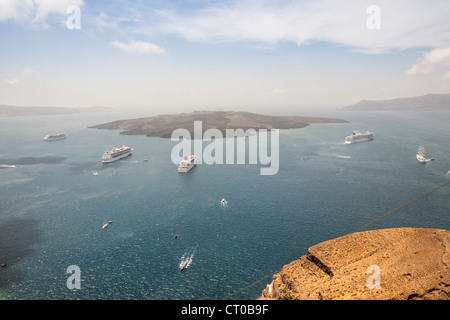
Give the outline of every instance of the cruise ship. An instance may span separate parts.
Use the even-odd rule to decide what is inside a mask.
[[[195,155],[192,155],[188,156],[184,156],[184,157],[180,163],[179,167],[178,168],[178,172],[182,173],[186,173],[190,170],[195,166],[195,160],[196,156]]]
[[[131,147],[123,146],[121,148],[117,148],[115,147],[112,149],[104,152],[102,156],[102,162],[104,163],[108,163],[113,162],[126,157],[130,155],[133,150]]]
[[[374,135],[373,132],[372,132],[366,131],[368,132],[362,133],[353,132],[353,134],[349,136],[347,136],[345,140],[345,144],[352,144],[360,142],[372,140],[374,139]]]
[[[46,135],[44,138],[45,141],[53,141],[57,140],[66,139],[66,138],[65,134],[61,133],[57,133],[59,134],[54,134]]]

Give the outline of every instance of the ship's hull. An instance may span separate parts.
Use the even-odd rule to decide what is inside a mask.
[[[344,142],[346,144],[354,144],[360,142],[369,141],[374,139],[374,134],[371,132],[365,132],[367,133],[362,133],[354,134],[350,136],[347,136]]]
[[[419,162],[424,164],[427,163],[427,159],[421,155],[419,153],[418,155],[417,153],[416,158]]]
[[[66,139],[66,136],[65,135],[57,136],[49,136],[49,135],[44,137],[44,141],[49,141],[47,142],[59,140]]]
[[[189,156],[185,156],[183,160],[181,161],[179,166],[178,167],[178,172],[181,173],[186,173],[192,169],[195,165],[195,158],[197,158],[193,155]]]
[[[124,152],[114,155],[115,154],[106,155],[106,152],[102,157],[102,162],[105,163],[109,163],[117,161],[126,157],[132,154],[132,150],[134,149],[129,148],[131,149],[126,150],[126,152]]]
[[[354,144],[360,142],[368,141],[373,140],[373,137],[369,137],[371,138],[361,138],[353,140],[345,140],[345,144]]]
[[[192,169],[195,165],[196,164],[192,163],[186,166],[180,167],[179,165],[178,169],[178,172],[182,173],[186,173]]]
[[[130,155],[131,155],[131,151],[128,153],[126,153],[112,158],[106,159],[102,159],[102,162],[105,163],[109,163],[117,161],[126,157]]]

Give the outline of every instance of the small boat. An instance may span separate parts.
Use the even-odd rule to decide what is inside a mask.
[[[416,159],[421,163],[425,164],[427,161],[427,159],[422,155],[418,153],[416,156]]]
[[[105,229],[108,225],[108,223],[104,222],[103,226],[102,224],[102,229]]]
[[[188,266],[187,262],[185,261],[184,261],[179,265],[180,271],[181,271],[185,270]]]
[[[426,159],[425,154],[424,147],[421,145],[419,145],[418,154],[417,152],[416,158],[419,162],[424,164],[428,162],[428,161],[432,161],[436,159],[432,158]]]

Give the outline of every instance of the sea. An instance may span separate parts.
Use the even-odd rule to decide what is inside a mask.
[[[171,152],[177,142],[163,138],[120,134],[120,130],[100,130],[87,127],[109,121],[130,118],[125,114],[116,113],[0,118],[0,265],[0,300],[218,300],[223,299],[256,300],[271,279],[270,275],[305,254],[311,245],[348,234],[440,185],[450,181],[450,111],[413,112],[409,111],[358,112],[338,111],[333,113],[315,115],[345,119],[348,123],[314,124],[302,129],[279,130],[279,169],[276,175],[260,175],[261,164],[199,164],[186,174],[180,174],[171,159]],[[450,229],[450,186],[446,186],[373,224],[364,230],[405,227]],[[134,148],[132,156],[110,164],[102,164],[101,157],[105,150],[124,145]],[[375,140],[349,145],[344,144],[345,137],[353,131],[374,131]],[[435,160],[422,165],[415,158],[419,145],[424,147],[426,156]],[[46,134],[64,132],[68,139],[50,142],[42,140]],[[179,263],[188,262],[188,268],[180,272]],[[110,221],[105,229],[101,225]]]

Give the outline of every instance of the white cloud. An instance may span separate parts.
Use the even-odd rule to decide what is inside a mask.
[[[445,47],[441,48],[437,48],[426,53],[419,59],[417,63],[412,66],[407,72],[408,75],[427,74],[434,73],[437,68],[442,67],[446,68],[450,68],[450,47]],[[443,77],[444,80],[450,79],[450,71],[446,71]]]
[[[281,1],[265,0],[234,0],[232,1],[187,1],[188,5],[177,6],[177,2],[164,1],[138,2],[116,1],[103,4],[97,15],[93,14],[97,5],[94,1],[86,15],[92,14],[83,21],[101,31],[109,30],[126,34],[164,35],[173,34],[183,37],[189,41],[210,42],[224,42],[245,41],[264,47],[272,47],[281,42],[291,42],[300,46],[316,41],[323,41],[348,47],[356,51],[368,53],[378,53],[422,47],[436,48],[446,46],[450,37],[450,20],[448,16],[450,9],[450,0],[395,0],[362,1],[358,0],[285,0]],[[66,8],[71,5],[83,6],[85,0],[0,0],[0,22],[8,20],[47,27],[49,17],[56,14],[66,16]],[[381,29],[369,30],[366,23],[372,16],[366,11],[374,3],[380,8]]]
[[[74,5],[80,6],[84,5],[84,0],[0,0],[0,23],[8,20],[12,20],[18,23],[24,24],[28,24],[46,28],[50,27],[47,22],[50,15],[61,15],[68,16],[66,11],[69,6]]]
[[[450,79],[450,71],[446,71],[448,72],[445,72],[443,76],[443,80],[449,81]]]
[[[26,67],[20,72],[24,75],[25,75],[29,76],[34,74],[37,72],[32,68]]]
[[[324,41],[347,46],[355,50],[368,53],[376,53],[420,47],[441,47],[446,45],[450,36],[450,20],[447,15],[450,10],[450,0],[419,1],[397,0],[377,0],[376,4],[380,9],[381,30],[369,30],[366,23],[371,16],[366,9],[373,3],[357,0],[348,1],[332,0],[300,1],[296,0],[275,1],[265,0],[243,0],[212,5],[187,12],[171,9],[147,12],[154,19],[144,19],[148,24],[141,26],[141,31],[152,34],[178,34],[191,41],[210,42],[250,41],[273,45],[282,42],[291,42],[300,46],[315,41]]]
[[[0,22],[2,22],[10,19],[19,22],[23,22],[27,20],[31,15],[32,10],[34,5],[32,0],[2,0],[0,3]]]
[[[273,94],[282,95],[287,93],[287,90],[280,88],[274,88],[272,92]]]
[[[93,22],[99,31],[103,31],[107,29],[118,31],[119,29],[118,22],[116,18],[108,16],[105,12],[99,12],[101,13],[97,16],[93,18]]]
[[[16,85],[20,83],[20,80],[16,79],[17,78],[11,79],[9,79],[5,78],[4,81],[7,84],[13,86],[11,85]]]
[[[149,42],[137,41],[132,40],[128,43],[124,43],[117,40],[114,41],[110,44],[122,50],[127,52],[138,53],[159,54],[165,53],[165,49],[161,47]]]

